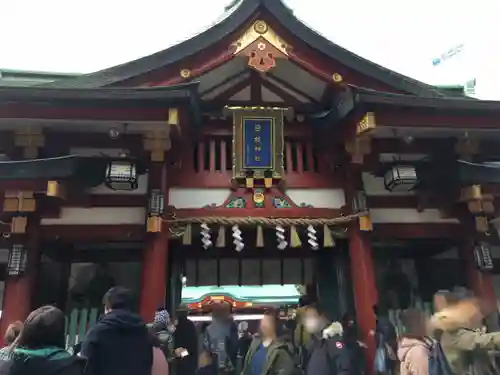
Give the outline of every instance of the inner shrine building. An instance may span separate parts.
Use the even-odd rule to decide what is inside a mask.
[[[216,25],[184,42],[150,56],[98,72],[27,86],[0,86],[0,167],[1,213],[0,266],[3,289],[1,331],[14,320],[23,320],[32,308],[52,302],[65,311],[89,306],[98,307],[106,288],[120,283],[138,294],[137,309],[149,321],[159,306],[177,307],[183,286],[299,284],[319,298],[333,320],[348,312],[355,313],[362,340],[368,343],[372,356],[374,344],[368,332],[376,326],[372,306],[383,303],[394,313],[413,305],[430,310],[434,291],[462,286],[493,303],[499,287],[498,238],[495,220],[500,192],[499,102],[481,101],[419,82],[366,60],[334,44],[300,22],[289,8],[277,0],[242,0],[233,5]]]

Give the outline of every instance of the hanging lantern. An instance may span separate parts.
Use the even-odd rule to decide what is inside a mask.
[[[278,244],[277,246],[279,250],[284,250],[288,246],[288,242],[286,240],[285,234],[285,230],[281,225],[277,225],[276,228],[276,236]]]
[[[14,244],[11,249],[9,253],[7,268],[7,272],[9,276],[20,276],[24,274],[26,270],[27,262],[27,252],[25,247],[21,244]]]
[[[241,252],[244,248],[245,246],[243,242],[242,233],[238,225],[234,225],[232,228],[233,245],[234,244],[235,245],[235,249],[237,252]]]
[[[202,245],[205,250],[212,246],[213,244],[212,240],[211,239],[211,233],[210,229],[207,224],[203,223],[200,227],[201,227],[201,233],[200,231]]]
[[[488,244],[484,243],[479,243],[474,248],[474,257],[477,268],[483,271],[488,271],[493,270],[494,266],[491,250]]]
[[[152,189],[150,193],[149,204],[149,215],[152,216],[159,216],[163,215],[164,211],[164,196],[162,192],[158,189]]]
[[[318,250],[319,248],[319,244],[317,236],[317,232],[313,226],[311,225],[310,224],[307,228],[307,231],[308,243],[310,246],[312,250]]]
[[[386,173],[384,177],[384,184],[386,189],[391,192],[408,192],[414,189],[418,182],[418,178],[415,166],[401,165],[397,165],[390,168]]]
[[[119,191],[127,191],[134,190],[138,188],[138,180],[136,164],[128,160],[115,160],[109,162],[106,169],[105,180],[105,184],[108,188]]]

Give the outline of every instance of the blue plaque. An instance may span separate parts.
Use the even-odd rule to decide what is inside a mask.
[[[253,118],[245,117],[243,119],[243,130],[242,134],[243,138],[243,168],[253,170],[260,169],[269,170],[273,170],[274,167],[275,151],[274,132],[275,118],[266,117]]]

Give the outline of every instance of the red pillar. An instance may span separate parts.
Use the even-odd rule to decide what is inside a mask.
[[[481,271],[476,267],[473,253],[474,249],[474,242],[472,241],[465,241],[459,248],[459,254],[461,262],[465,271],[466,280],[468,289],[474,292],[474,295],[479,298],[485,303],[489,310],[495,309],[497,299],[495,293],[492,274],[488,272]]]
[[[0,321],[0,341],[3,341],[3,336],[9,324],[18,320],[23,322],[32,310],[33,297],[36,292],[36,283],[40,258],[39,239],[39,224],[30,219],[31,223],[28,226],[27,232],[24,239],[21,239],[17,242],[13,237],[13,243],[19,243],[24,243],[27,251],[27,259],[26,272],[20,276],[7,276],[5,282],[2,307],[2,313]]]
[[[142,264],[142,283],[140,297],[140,313],[143,319],[147,322],[151,322],[157,308],[165,306],[166,282],[166,273],[168,258],[168,244],[169,233],[167,223],[163,221],[161,233],[150,233],[146,242],[146,247],[144,250]],[[149,189],[160,188],[165,195],[165,208],[168,203],[168,190],[166,182],[166,167],[165,163],[151,163],[149,174]]]
[[[349,227],[348,231],[351,272],[356,310],[357,323],[362,341],[369,347],[366,350],[366,373],[373,373],[373,364],[376,347],[374,337],[370,335],[370,331],[375,330],[376,320],[373,310],[378,298],[378,294],[375,277],[371,243],[368,235],[360,230],[358,221],[353,221]]]

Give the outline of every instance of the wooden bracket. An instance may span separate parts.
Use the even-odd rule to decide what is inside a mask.
[[[470,160],[473,156],[478,154],[480,150],[480,140],[474,139],[464,138],[466,139],[460,139],[456,141],[455,147],[455,151],[462,159],[466,160]]]
[[[4,196],[3,211],[6,212],[36,212],[36,201],[32,191],[6,191]]]
[[[474,185],[463,188],[460,193],[460,202],[467,202],[468,210],[473,214],[483,214],[490,215],[494,214],[495,210],[494,203],[494,196],[490,194],[483,194],[481,185]]]
[[[162,227],[163,221],[162,223],[162,218],[158,216],[149,216],[147,219],[146,228],[148,233],[158,233],[162,231]]]
[[[363,164],[363,160],[365,155],[371,154],[371,138],[364,136],[360,136],[362,137],[357,137],[351,141],[345,143],[345,147],[346,151],[351,155],[352,163],[357,164]]]
[[[145,134],[143,140],[144,149],[150,152],[151,161],[156,162],[165,162],[165,152],[171,148],[170,130],[170,126],[168,124],[166,129],[159,129],[150,131]]]
[[[369,132],[376,128],[375,114],[372,112],[367,112],[363,117],[358,123],[356,126],[356,135],[358,136],[365,133]]]
[[[29,159],[33,159],[38,157],[38,149],[45,145],[45,138],[42,129],[36,128],[27,127],[27,128],[16,131],[14,135],[14,140],[15,146],[23,149],[23,154],[24,158]]]
[[[57,198],[62,199],[66,199],[66,189],[64,185],[57,181],[48,181],[47,184],[46,196],[49,197]]]
[[[10,229],[10,233],[15,234],[22,234],[26,233],[27,228],[28,218],[25,216],[14,216],[11,221]]]

